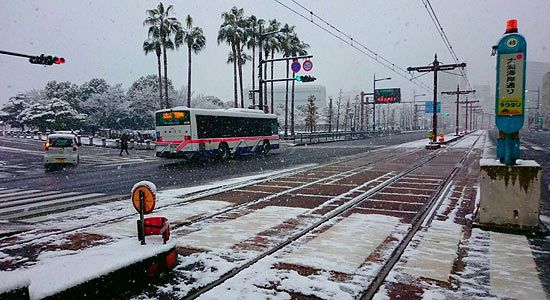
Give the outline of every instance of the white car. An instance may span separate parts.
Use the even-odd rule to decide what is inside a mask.
[[[78,165],[79,161],[79,148],[80,144],[78,143],[75,135],[68,133],[56,133],[48,135],[45,145],[44,165],[47,170],[55,165],[62,165],[69,164],[74,166]]]

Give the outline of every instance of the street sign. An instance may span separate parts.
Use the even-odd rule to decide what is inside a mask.
[[[143,214],[147,214],[152,212],[155,206],[156,202],[156,197],[154,192],[152,191],[150,186],[146,184],[142,184],[135,186],[132,192],[132,202],[135,209],[139,212],[141,207],[140,198],[141,193],[143,204]]]
[[[307,60],[303,62],[303,67],[304,71],[308,72],[312,70],[313,66],[313,63],[309,60]]]
[[[434,111],[433,105],[433,101],[426,101],[425,104],[425,113],[433,113]],[[436,113],[441,113],[441,102],[437,102],[437,109]]]
[[[291,69],[294,73],[298,73],[300,71],[301,67],[300,63],[297,61],[296,61],[291,64]]]
[[[500,40],[497,47],[497,64],[495,104],[496,124],[499,130],[505,133],[513,133],[519,131],[522,127],[524,122],[525,100],[526,51],[526,41],[520,34],[514,33],[510,33],[503,36]]]
[[[385,103],[399,103],[400,101],[400,88],[387,88],[385,89],[375,89],[374,92],[374,102],[378,104]]]

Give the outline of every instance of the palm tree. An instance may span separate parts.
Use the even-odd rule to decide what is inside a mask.
[[[197,54],[205,48],[206,43],[206,39],[201,28],[197,27],[193,27],[193,20],[191,16],[187,15],[186,19],[186,23],[187,31],[184,38],[186,44],[188,48],[188,83],[187,102],[187,106],[191,108],[191,64],[192,57],[191,52]]]
[[[264,19],[257,19],[257,16],[251,15],[247,20],[246,43],[247,49],[252,49],[252,58],[251,56],[252,64],[252,89],[255,90],[255,63],[256,47],[259,43],[260,34],[259,31],[260,24],[264,23]],[[252,104],[255,105],[255,92],[252,99]]]
[[[271,58],[273,58],[276,51],[280,51],[280,34],[276,33],[278,34],[273,34],[269,36],[266,42],[266,59],[268,54],[271,52]],[[269,26],[268,24],[267,32],[275,32],[280,30],[281,25],[282,24],[275,19],[269,21]],[[271,99],[270,112],[273,113],[274,103],[273,81],[271,83]],[[273,79],[274,73],[274,64],[275,63],[271,62],[271,79]]]
[[[147,39],[143,44],[143,49],[146,55],[151,52],[155,51],[155,53],[157,57],[158,75],[159,85],[159,97],[160,95],[159,102],[161,109],[162,107],[163,100],[162,97],[162,82],[161,61],[161,44],[160,40],[156,39]]]
[[[234,6],[230,11],[222,13],[221,16],[223,22],[219,29],[218,34],[217,40],[218,44],[224,42],[231,46],[231,50],[233,54],[233,57],[239,57],[240,45],[244,37],[243,22],[244,9],[240,9]],[[237,60],[233,60],[234,72],[234,103],[235,107],[238,107],[237,80]],[[241,99],[243,94],[241,90]]]
[[[157,8],[145,11],[148,15],[144,22],[143,21],[144,26],[149,26],[148,33],[149,38],[159,39],[163,52],[164,68],[165,102],[167,108],[169,106],[168,97],[167,62],[167,57],[166,50],[177,48],[182,44],[184,32],[182,30],[180,22],[174,17],[170,17],[173,6],[169,5],[165,10],[165,8],[161,1],[157,7]],[[172,41],[172,34],[175,34],[175,41]]]
[[[235,61],[234,57],[233,52],[229,52],[228,57],[226,62],[229,64],[231,63],[235,63],[236,62],[242,66],[248,61],[252,60],[251,56],[242,51],[242,50],[237,53],[240,53],[241,56]]]
[[[282,28],[282,33],[280,41],[280,48],[283,53],[283,57],[289,57],[295,50],[295,46],[294,42],[296,41],[297,37],[294,31],[295,26],[291,26],[286,23]],[[287,137],[288,133],[288,95],[289,83],[290,82],[286,81],[285,98],[285,111],[284,136]],[[290,61],[286,60],[286,75],[285,79],[289,77],[289,69]]]

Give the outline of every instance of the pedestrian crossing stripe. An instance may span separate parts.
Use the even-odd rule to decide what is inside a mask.
[[[127,195],[107,195],[103,193],[65,192],[53,190],[54,191],[16,189],[0,188],[0,220],[15,220],[27,222],[27,219],[33,219],[37,222],[51,217],[49,215],[90,205],[100,203],[114,201],[127,198]]]

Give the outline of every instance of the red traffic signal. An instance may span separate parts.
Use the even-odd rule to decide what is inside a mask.
[[[56,57],[52,57],[51,55],[46,56],[43,54],[39,56],[30,57],[29,61],[30,63],[35,64],[49,65],[58,64],[64,64],[66,60],[62,57],[60,58]]]

